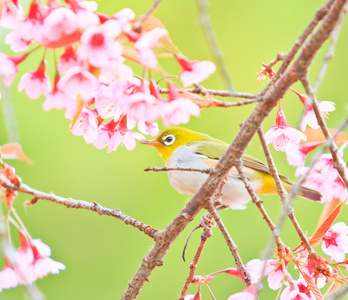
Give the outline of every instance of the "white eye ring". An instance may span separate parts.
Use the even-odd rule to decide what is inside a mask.
[[[171,134],[166,136],[165,137],[163,141],[166,146],[168,146],[172,145],[175,141],[175,136]]]

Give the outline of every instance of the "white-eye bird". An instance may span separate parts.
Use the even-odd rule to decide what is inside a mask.
[[[167,167],[174,167],[200,169],[205,170],[214,167],[220,158],[225,152],[230,145],[205,134],[178,127],[172,127],[164,130],[155,140],[139,142],[142,144],[154,146],[162,157]],[[277,194],[276,184],[270,174],[267,165],[255,158],[244,153],[242,157],[243,165],[243,170],[250,182],[251,186],[257,194]],[[246,204],[251,198],[235,167],[228,174],[228,179],[224,185],[222,191],[222,197],[221,202],[222,206],[227,206],[233,209],[244,209]],[[193,196],[198,190],[208,177],[208,174],[195,171],[168,171],[169,182],[178,192]],[[298,195],[305,198],[315,201],[320,201],[322,195],[318,191],[305,187],[301,186]],[[288,193],[291,192],[292,184],[286,176],[280,175],[281,180]]]

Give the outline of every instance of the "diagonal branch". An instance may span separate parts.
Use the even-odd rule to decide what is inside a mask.
[[[155,244],[143,261],[127,288],[121,299],[135,299],[139,293],[144,284],[148,279],[154,268],[163,264],[163,259],[171,245],[180,233],[202,208],[202,205],[215,194],[216,190],[221,184],[231,169],[241,158],[247,146],[263,121],[277,104],[279,100],[283,97],[290,87],[294,83],[306,73],[314,57],[323,44],[329,37],[337,22],[346,0],[337,0],[333,5],[331,0],[328,2],[331,7],[318,30],[314,33],[306,44],[303,50],[292,66],[275,82],[273,87],[263,95],[253,111],[245,122],[225,154],[221,158],[214,168],[213,172],[191,200],[172,222],[163,231],[159,232]]]
[[[156,239],[157,234],[159,231],[153,227],[145,224],[131,217],[124,214],[118,209],[113,209],[107,208],[102,206],[96,202],[91,203],[87,201],[82,200],[78,200],[71,198],[66,198],[55,195],[52,193],[47,193],[36,190],[24,184],[17,186],[13,184],[4,176],[0,174],[0,185],[6,188],[11,190],[16,191],[34,196],[34,197],[29,203],[29,205],[35,204],[39,199],[50,201],[62,205],[66,206],[67,208],[84,209],[97,212],[100,215],[106,215],[114,217],[122,221],[127,225],[130,225],[138,229],[143,232],[151,238]]]
[[[198,247],[195,255],[189,267],[190,268],[189,273],[186,280],[179,297],[179,300],[184,300],[185,297],[189,286],[191,284],[194,277],[198,262],[200,258],[208,238],[212,236],[212,227],[216,225],[211,220],[211,215],[209,215],[210,217],[209,224],[204,223],[203,228],[204,228],[201,237],[200,243]]]

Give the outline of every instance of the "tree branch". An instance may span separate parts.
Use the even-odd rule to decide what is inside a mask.
[[[205,221],[203,227],[204,228],[201,237],[200,243],[198,247],[195,255],[189,267],[189,273],[183,288],[179,296],[179,300],[183,300],[186,295],[189,285],[191,284],[194,277],[198,262],[200,258],[207,240],[208,238],[212,236],[212,228],[213,224],[211,224],[211,218],[208,227]],[[210,217],[212,218],[211,214]],[[202,221],[201,224],[203,223]]]
[[[329,37],[337,22],[346,0],[337,0],[333,5],[331,0],[324,7],[330,7],[330,11],[326,15],[319,29],[312,35],[299,56],[291,67],[284,72],[284,75],[275,80],[273,88],[266,92],[262,96],[251,114],[245,122],[225,154],[221,158],[206,181],[192,199],[172,222],[168,225],[166,229],[160,232],[155,244],[143,261],[127,288],[121,299],[135,299],[145,282],[148,278],[155,267],[163,265],[163,259],[171,245],[180,233],[201,209],[203,204],[214,195],[216,190],[220,185],[230,170],[241,158],[247,146],[263,121],[277,104],[279,100],[283,97],[290,87],[294,83],[307,72],[310,65],[314,57],[323,44]]]
[[[66,206],[68,208],[83,209],[92,211],[96,212],[100,215],[106,215],[114,217],[122,221],[127,225],[130,225],[138,229],[143,232],[151,238],[156,239],[157,235],[159,231],[153,227],[145,224],[131,217],[124,214],[118,209],[112,209],[106,208],[95,202],[92,203],[87,201],[81,200],[76,200],[72,198],[65,198],[55,195],[52,193],[45,193],[34,189],[24,184],[20,184],[19,186],[16,186],[9,181],[4,175],[0,175],[0,185],[6,188],[11,190],[20,192],[34,196],[34,197],[29,203],[29,205],[35,204],[39,199],[50,201],[62,205]]]

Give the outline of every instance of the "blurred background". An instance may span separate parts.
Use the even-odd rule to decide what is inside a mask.
[[[177,192],[170,186],[165,173],[143,172],[146,167],[163,165],[162,159],[153,148],[140,145],[130,152],[123,147],[109,154],[85,143],[83,138],[72,135],[69,130],[70,121],[64,118],[64,112],[55,110],[48,112],[42,110],[43,97],[37,100],[28,99],[25,93],[16,91],[21,74],[37,68],[39,57],[34,55],[21,65],[19,73],[11,88],[12,99],[21,142],[24,151],[34,164],[28,165],[20,161],[8,161],[27,185],[45,192],[51,191],[60,196],[97,202],[106,207],[119,208],[122,212],[158,229],[165,229],[190,198]],[[111,217],[101,216],[94,212],[70,209],[42,200],[28,208],[23,203],[31,198],[21,194],[15,201],[16,210],[34,238],[39,238],[52,248],[52,258],[65,264],[67,268],[58,275],[50,275],[36,283],[48,299],[119,299],[144,258],[155,242],[139,231]],[[268,63],[275,58],[279,52],[287,52],[315,14],[316,10],[325,1],[282,1],[266,0],[262,1],[238,0],[230,1],[214,0],[210,12],[215,32],[233,78],[233,83],[237,91],[251,93],[259,92],[267,82],[256,83],[256,72],[261,70],[261,62]],[[161,19],[173,41],[189,59],[214,61],[199,21],[197,1],[176,0],[162,2],[152,15]],[[186,279],[190,262],[194,255],[200,239],[200,232],[195,232],[188,245],[185,262],[180,258],[189,231],[200,222],[198,215],[170,248],[162,267],[155,269],[137,299],[176,299]],[[261,256],[271,237],[270,231],[256,207],[249,203],[248,208],[242,211],[221,211],[222,218],[238,248],[244,263]],[[318,92],[318,100],[327,100],[336,102],[336,110],[330,114],[329,127],[337,127],[347,114],[348,25],[347,21],[343,26],[336,48],[335,58],[331,61],[325,79]],[[230,143],[238,131],[240,122],[247,118],[255,105],[232,108],[215,108],[202,111],[200,118],[192,118],[189,123],[182,126],[205,133]],[[218,270],[236,266],[219,230],[215,228],[213,236],[209,239],[197,268],[197,275],[205,275]],[[310,236],[315,230],[323,205],[300,198],[294,203],[295,213],[302,228]],[[209,284],[217,299],[223,299],[245,288],[240,280],[221,273]],[[144,14],[153,1],[120,0],[98,2],[100,11],[111,15],[126,7],[130,8],[138,15]],[[303,107],[295,94],[289,93],[284,97],[283,105],[288,123],[296,127]],[[277,196],[262,196],[265,207],[273,220],[277,220],[282,207]],[[287,164],[285,153],[277,152],[272,149],[278,170],[293,180],[295,169]],[[293,227],[287,222],[281,234],[282,239],[292,248],[298,247],[300,241]],[[203,83],[205,87],[215,89],[226,89],[220,74],[216,72],[211,78]],[[5,290],[0,294],[1,299],[25,299],[22,287],[13,289]],[[257,137],[256,136],[246,152],[266,162]],[[315,79],[328,45],[327,42],[313,63],[310,71],[311,79]],[[3,114],[0,113],[0,145],[9,142]],[[162,63],[168,72],[179,72],[173,59],[167,59]],[[260,295],[261,299],[274,299],[277,293],[266,288]],[[263,123],[264,132],[275,122],[275,111]],[[6,31],[1,28],[1,52],[12,53],[3,42]],[[347,220],[348,212],[345,206],[337,221]],[[199,286],[191,285],[188,293],[195,294]],[[206,289],[202,287],[203,299],[210,299]],[[296,90],[304,92],[300,85],[295,85]]]

